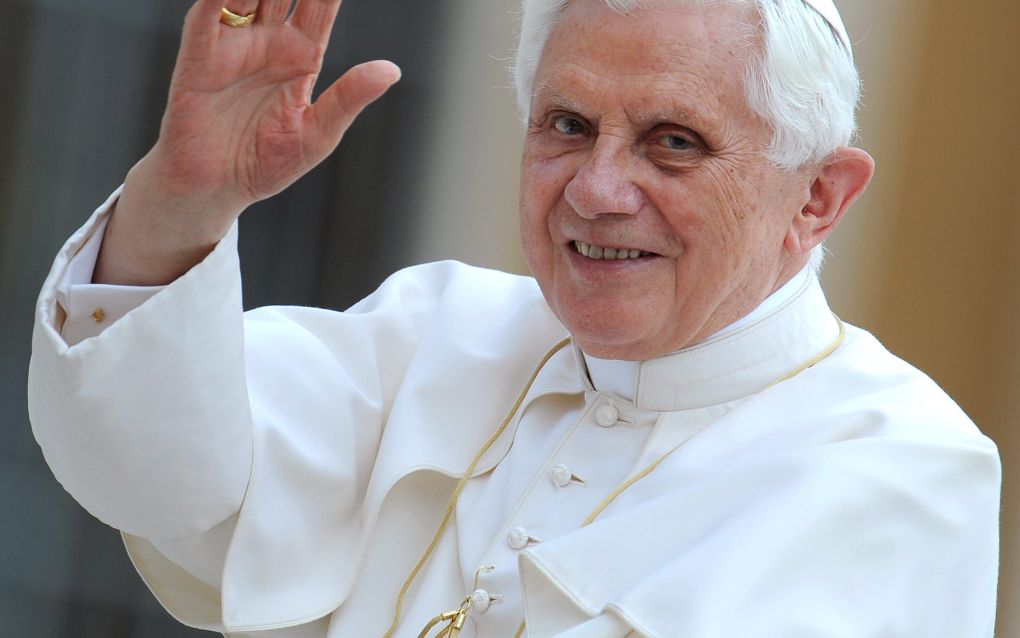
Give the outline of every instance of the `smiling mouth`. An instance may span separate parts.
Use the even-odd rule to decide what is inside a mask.
[[[574,241],[574,246],[577,252],[585,257],[592,260],[613,261],[638,259],[644,257],[648,257],[652,253],[635,249],[619,248],[595,246],[579,241]]]

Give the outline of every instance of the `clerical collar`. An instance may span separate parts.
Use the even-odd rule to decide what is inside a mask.
[[[776,313],[803,293],[813,283],[817,286],[816,276],[811,268],[807,266],[767,298],[752,312],[721,330],[708,339],[678,352],[653,361],[659,362],[668,361],[705,344],[719,343]],[[635,401],[643,375],[648,382],[647,374],[641,374],[650,362],[639,362],[601,359],[583,353],[583,358],[592,388],[597,390],[614,394],[629,401]]]

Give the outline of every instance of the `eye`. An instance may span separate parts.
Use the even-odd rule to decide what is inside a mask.
[[[662,135],[657,138],[657,143],[666,148],[672,150],[689,150],[694,148],[694,144],[687,138],[680,135],[668,134],[666,135]]]
[[[567,115],[560,115],[553,118],[553,125],[557,132],[569,136],[574,136],[583,135],[587,132],[587,128],[584,122],[575,116]]]

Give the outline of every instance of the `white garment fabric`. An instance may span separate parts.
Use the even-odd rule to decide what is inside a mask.
[[[60,308],[66,316],[62,326],[62,335],[68,344],[76,344],[97,334],[126,314],[141,305],[164,287],[160,286],[146,287],[138,286],[91,284],[92,278],[108,219],[103,218],[92,231],[88,239],[69,262],[56,289],[56,299]],[[111,197],[106,205],[110,205],[120,196],[120,188]]]
[[[416,636],[426,622],[478,589],[497,599],[472,611],[464,636],[511,636],[526,616],[528,635],[579,638],[640,636],[932,637],[992,636],[996,582],[999,464],[995,447],[931,380],[884,350],[869,334],[851,327],[835,352],[807,370],[781,381],[836,343],[841,331],[812,275],[779,304],[748,324],[662,359],[633,364],[619,382],[599,385],[598,365],[571,346],[558,350],[540,371],[512,424],[481,459],[430,562],[408,594],[397,637]],[[71,262],[105,222],[107,204],[63,248],[40,296],[30,378],[30,410],[35,434],[57,478],[93,515],[125,532],[125,542],[140,573],[166,608],[185,623],[237,636],[294,637],[381,636],[389,624],[399,588],[429,542],[456,482],[504,418],[541,358],[566,336],[532,280],[448,262],[402,270],[345,314],[306,308],[265,308],[242,315],[234,231],[204,262],[130,311],[97,324],[96,335],[75,343],[60,334],[79,312],[65,318],[57,299]],[[654,466],[587,526],[581,524],[622,482]]]
[[[823,17],[830,26],[848,53],[852,58],[852,45],[846,28],[837,8],[832,0],[804,0]]]

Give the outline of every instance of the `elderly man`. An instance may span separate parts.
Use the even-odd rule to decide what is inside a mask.
[[[121,530],[138,571],[167,609],[186,624],[238,636],[557,636],[953,638],[991,636],[995,604],[999,467],[996,449],[932,381],[829,312],[816,277],[818,250],[872,177],[873,160],[850,144],[859,85],[845,28],[830,0],[526,0],[515,78],[527,124],[521,188],[521,230],[534,280],[443,262],[395,273],[378,291],[343,314],[304,308],[267,308],[242,316],[233,224],[243,208],[284,188],[331,152],[357,114],[399,78],[395,66],[379,61],[353,68],[311,105],[309,98],[339,1],[247,0],[225,11],[218,0],[199,0],[189,14],[160,139],[115,195],[63,248],[39,302],[30,390],[33,428],[58,479],[91,513]]]

